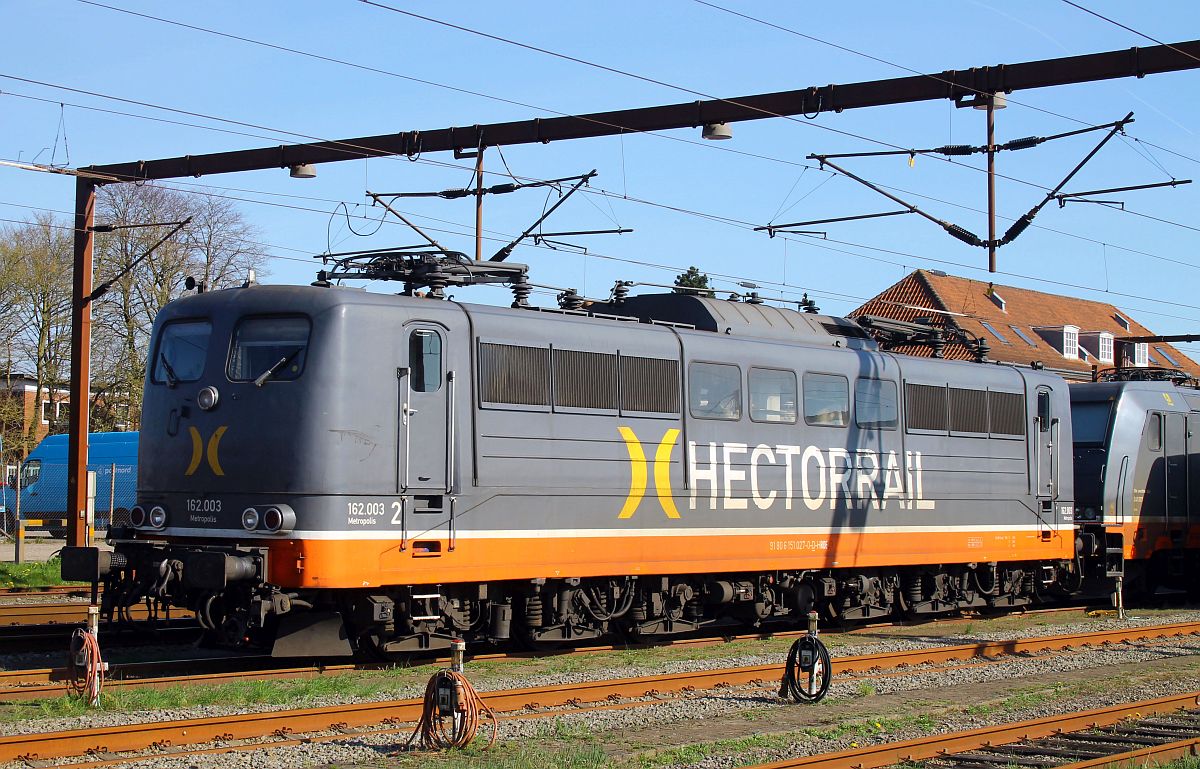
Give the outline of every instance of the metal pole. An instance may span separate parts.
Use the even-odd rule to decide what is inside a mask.
[[[483,195],[484,175],[484,156],[485,148],[481,145],[477,152],[476,161],[476,250],[475,261],[482,261],[482,230],[484,193]]]
[[[22,468],[19,462],[16,481],[16,508],[15,529],[14,563],[19,564],[23,563],[24,549],[25,527],[22,519],[21,510],[22,480]]]
[[[996,151],[994,134],[995,100],[995,93],[988,95],[986,115],[987,129],[987,173],[988,195],[988,238],[989,272],[996,273],[996,209],[995,186],[995,155]]]
[[[87,466],[89,418],[91,321],[90,298],[93,281],[93,232],[96,185],[94,180],[77,177],[72,292],[72,323],[69,436],[67,489],[67,545],[72,546],[86,546]]]
[[[106,529],[110,529],[113,525],[115,506],[115,492],[117,465],[113,463],[110,470],[110,492],[107,523]]]

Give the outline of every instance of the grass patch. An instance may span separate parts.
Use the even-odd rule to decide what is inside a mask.
[[[848,721],[831,727],[806,729],[782,733],[757,735],[650,751],[637,755],[626,764],[631,769],[657,769],[661,767],[694,764],[705,760],[735,757],[738,763],[758,760],[745,754],[787,752],[802,744],[810,743],[812,739],[831,740],[859,737],[876,737],[900,730],[914,727],[929,731],[938,726],[938,721],[926,714],[899,717]]]
[[[966,713],[977,716],[987,716],[1023,710],[1060,700],[1074,698],[1102,691],[1105,687],[1095,682],[1078,682],[1070,684],[1060,682],[1053,684],[1020,690],[1002,700],[971,705],[966,708]]]
[[[0,588],[23,587],[38,587],[67,584],[84,584],[75,582],[69,583],[63,581],[60,575],[60,562],[58,558],[53,558],[47,561],[20,564],[8,563],[0,563]]]

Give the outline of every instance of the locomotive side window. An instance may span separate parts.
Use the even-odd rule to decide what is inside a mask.
[[[849,398],[848,381],[846,377],[828,374],[806,373],[803,377],[804,407],[806,423],[812,425],[833,426],[840,427],[847,426],[849,422]]]
[[[211,322],[200,320],[170,322],[162,328],[155,355],[152,381],[156,383],[166,383],[173,386],[179,382],[196,382],[202,375],[207,354],[211,329]]]
[[[750,417],[754,422],[774,422],[794,424],[797,418],[797,386],[795,373],[791,371],[759,368],[750,368],[749,376]]]
[[[440,334],[431,329],[416,329],[409,336],[409,359],[411,371],[410,387],[417,392],[435,392],[441,387],[442,375],[442,346]]]
[[[857,379],[855,387],[855,418],[857,426],[870,429],[896,429],[898,422],[898,401],[896,383],[887,380],[865,379]]]
[[[1148,416],[1146,427],[1146,444],[1148,449],[1152,451],[1160,451],[1162,447],[1162,415],[1159,413],[1153,413]]]
[[[253,381],[260,386],[268,380],[293,380],[298,378],[303,371],[311,324],[306,317],[249,317],[240,321],[235,331],[227,369],[228,377],[234,381]]]
[[[694,362],[689,365],[689,388],[690,410],[693,416],[706,419],[740,420],[742,410],[740,369],[734,365]]]

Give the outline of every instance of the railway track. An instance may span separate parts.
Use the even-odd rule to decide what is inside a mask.
[[[71,635],[82,623],[59,623],[59,624],[0,627],[0,653],[13,654],[61,649],[65,654]],[[200,628],[192,619],[180,618],[167,621],[160,621],[153,627],[139,627],[102,630],[107,645],[134,646],[186,643],[200,638]]]
[[[1046,769],[1090,769],[1120,765],[1150,765],[1193,754],[1200,740],[1200,691],[1190,693],[966,731],[757,765],[750,769],[869,769],[921,762],[928,768],[984,769],[988,767]]]
[[[54,586],[38,586],[8,587],[0,588],[0,598],[15,597],[51,597],[72,596],[89,597],[91,592],[90,585],[56,585]]]
[[[274,663],[272,658],[260,654],[206,659],[176,660],[115,665],[111,668],[106,685],[119,688],[161,688],[177,685],[210,685],[242,680],[271,680],[319,677],[394,667],[386,663],[348,664],[325,664],[280,668],[262,667],[262,663]],[[65,668],[44,668],[27,670],[0,671],[0,701],[44,699],[66,694],[65,682],[69,676]],[[756,640],[797,638],[805,633],[798,631],[774,634],[749,634],[735,637],[679,639],[653,647],[701,647]],[[999,645],[1013,647],[1009,641],[1002,644],[980,644],[946,647],[949,651],[931,651],[931,656],[946,655],[944,661],[1002,654]],[[543,656],[537,652],[473,654],[470,661],[515,660]],[[604,645],[571,649],[572,654],[599,653],[649,647]],[[890,655],[893,665],[922,664],[913,656],[916,652]],[[1069,649],[1079,636],[1061,636]],[[424,664],[446,663],[447,658],[430,657]],[[846,631],[853,634],[880,628],[880,626]],[[838,658],[835,667],[845,661],[859,658]],[[1114,642],[1110,635],[1099,643]],[[1047,612],[1069,611],[1064,609],[1052,609]],[[847,668],[842,672],[861,672]],[[199,669],[199,673],[180,672]],[[1013,648],[1025,649],[1023,644]]]
[[[55,766],[101,766],[130,760],[129,752],[171,748],[171,756],[243,750],[351,738],[366,728],[372,735],[405,734],[420,714],[423,702],[418,698],[327,707],[233,715],[183,721],[130,724],[114,727],[0,737],[0,760],[53,761]],[[783,666],[775,664],[622,679],[484,692],[482,696],[487,705],[507,719],[549,717],[568,711],[630,708],[671,696],[694,696],[695,692],[736,687],[777,688]],[[1200,633],[1200,622],[1196,622],[924,649],[833,659],[833,675],[872,673],[928,663],[962,662],[1005,655],[1050,653],[1086,645],[1162,639]],[[64,760],[87,755],[87,761],[71,765]],[[904,759],[895,758],[868,766],[884,766]],[[295,676],[304,675],[309,669],[289,669]],[[976,746],[965,743],[955,750],[972,750]],[[216,740],[219,746],[194,747]],[[293,740],[292,734],[308,735]]]

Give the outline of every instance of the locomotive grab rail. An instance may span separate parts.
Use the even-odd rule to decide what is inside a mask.
[[[1130,460],[1129,455],[1125,455],[1122,459],[1116,492],[1116,511],[1117,523],[1121,524],[1125,523],[1126,510],[1125,501],[1125,490],[1128,468]]]
[[[455,372],[451,370],[446,374],[447,388],[447,445],[446,468],[446,480],[445,487],[447,495],[453,494],[454,490],[456,429],[456,387]]]

